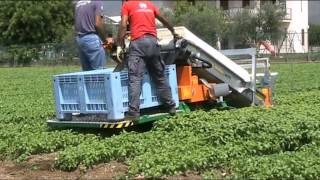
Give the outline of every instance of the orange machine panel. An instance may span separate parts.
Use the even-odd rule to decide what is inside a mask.
[[[209,99],[210,99],[209,90],[207,87],[202,84],[199,84],[199,79],[197,75],[193,75],[192,72],[192,67],[190,66],[179,66],[181,67],[177,67],[177,73],[178,87],[179,99],[181,100],[185,100],[193,103],[194,102],[198,102],[205,101]]]
[[[179,99],[182,100],[186,100],[190,99],[192,95],[191,82],[192,74],[192,70],[191,66],[180,66],[182,67],[177,67],[177,75],[178,87]]]
[[[265,97],[264,101],[265,105],[266,108],[270,108],[271,106],[271,99],[270,101],[271,97],[270,99],[271,95],[270,88],[264,87],[266,88],[262,88],[262,92],[265,96]]]

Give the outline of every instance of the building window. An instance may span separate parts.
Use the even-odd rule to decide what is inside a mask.
[[[221,0],[220,3],[220,8],[221,6],[223,10],[228,10],[229,8],[228,4],[228,0]]]
[[[188,2],[189,2],[193,5],[195,5],[195,0],[188,0]]]
[[[276,4],[277,2],[277,0],[262,0],[264,1],[260,1],[261,5],[268,4],[266,3]]]
[[[302,43],[301,41],[303,47],[305,44],[305,32],[303,28],[301,31],[301,39]]]
[[[243,8],[251,6],[250,5],[250,0],[242,0],[242,6]]]

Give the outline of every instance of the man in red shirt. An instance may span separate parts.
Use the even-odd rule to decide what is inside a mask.
[[[122,44],[125,35],[128,22],[130,24],[131,40],[127,62],[128,68],[129,83],[128,87],[129,99],[129,109],[126,118],[135,120],[139,118],[140,114],[140,98],[143,74],[146,66],[157,88],[157,92],[161,102],[162,102],[172,116],[176,113],[175,103],[172,97],[171,90],[166,80],[165,73],[165,65],[160,56],[160,46],[157,41],[157,35],[155,18],[157,19],[170,30],[173,35],[176,36],[174,29],[162,15],[161,17],[159,10],[150,1],[136,0],[128,1],[123,4],[121,12],[121,22],[119,29],[117,40],[118,46]]]

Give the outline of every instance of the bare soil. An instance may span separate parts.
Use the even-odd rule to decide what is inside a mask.
[[[109,163],[101,164],[95,166],[91,169],[84,169],[80,167],[76,170],[72,172],[67,172],[58,170],[53,167],[56,154],[55,153],[51,154],[35,155],[29,157],[27,161],[21,163],[17,163],[10,161],[4,161],[0,162],[0,179],[9,179],[7,180],[16,179],[39,179],[43,180],[64,179],[72,180],[91,179],[113,179],[119,176],[122,176],[126,174],[128,170],[127,166],[121,163],[113,161]]]
[[[88,169],[81,167],[74,171],[69,172],[58,170],[54,168],[54,163],[56,156],[56,152],[51,154],[47,154],[35,155],[30,156],[25,162],[18,163],[11,161],[0,161],[0,180],[4,179],[9,180],[17,179],[22,180],[54,180],[58,179],[71,180],[77,180],[92,179],[96,180],[109,179],[114,179],[118,177],[125,176],[128,172],[128,166],[123,163],[118,162],[114,161],[107,163],[100,164]],[[174,180],[198,180],[202,179],[200,175],[196,172],[186,172],[184,175],[168,176],[163,177],[163,179]],[[132,179],[146,179],[142,176],[138,176]]]

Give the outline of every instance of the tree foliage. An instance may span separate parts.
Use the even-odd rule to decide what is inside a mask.
[[[251,44],[251,43],[256,41],[257,33],[256,29],[257,25],[257,17],[256,17],[251,13],[249,9],[243,9],[243,11],[240,11],[234,15],[231,19],[232,23],[229,26],[228,33],[230,38],[239,44],[243,45],[247,44]]]
[[[73,13],[72,1],[0,1],[0,40],[2,45],[19,44],[44,43],[49,42],[53,42],[57,40],[60,40],[66,31],[66,29],[72,25]]]
[[[279,6],[271,3],[265,3],[261,8],[258,15],[258,27],[262,30],[262,34],[261,38],[266,39],[268,39],[274,42],[278,41],[282,36],[284,32],[283,28],[282,27],[282,21],[284,18],[286,14],[286,10]]]
[[[319,46],[320,44],[320,25],[317,25],[311,24],[309,28],[309,42],[310,46]]]
[[[185,1],[181,0],[183,1],[176,1],[175,4],[175,14],[174,14],[176,18],[177,18],[184,14],[193,7],[193,4],[189,1]]]
[[[179,25],[186,26],[187,28],[210,44],[215,44],[218,36],[222,37],[226,29],[226,22],[224,14],[221,10],[214,7],[205,2],[198,2],[194,4],[190,2],[186,1],[176,1],[176,6],[174,16],[175,21],[175,25]]]
[[[60,42],[55,44],[55,50],[59,52],[59,51],[63,51],[64,52],[64,56],[68,58],[71,58],[77,55],[78,55],[78,49],[75,42],[75,32],[74,28],[68,28],[66,32],[62,37],[60,41]]]
[[[236,15],[231,17],[231,22],[229,28],[229,34],[231,39],[237,42],[242,45],[247,44],[253,45],[257,43],[261,40],[269,40],[274,43],[276,43],[282,38],[284,34],[284,30],[282,27],[282,20],[286,14],[285,10],[278,5],[270,3],[266,3],[261,6],[261,8],[256,10],[256,13],[254,10],[246,9],[239,11]]]
[[[235,14],[230,16],[220,9],[216,8],[212,4],[208,4],[208,2],[199,2],[193,3],[189,1],[176,1],[175,5],[175,9],[173,12],[167,11],[163,11],[170,21],[175,23],[175,25],[182,25],[187,27],[187,28],[213,46],[219,37],[222,39],[229,39],[235,42],[239,45],[254,46],[261,40],[269,40],[276,44],[283,36],[284,32],[282,28],[282,20],[287,13],[278,5],[270,3],[263,3],[259,9],[244,9]]]

